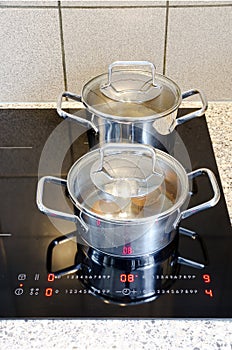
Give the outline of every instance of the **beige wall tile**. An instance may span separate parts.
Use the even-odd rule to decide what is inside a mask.
[[[169,15],[168,41],[167,52],[167,65],[166,74],[179,83],[180,87],[184,90],[195,87],[204,90],[209,100],[217,100],[232,99],[232,93],[231,75],[232,69],[232,44],[231,40],[232,32],[232,9],[225,7],[213,8],[170,8]]]
[[[31,101],[49,101],[56,100],[58,94],[63,88],[63,79],[58,14],[57,9],[0,9],[0,60],[1,64],[0,69],[0,102]]]
[[[157,71],[162,72],[164,44],[165,20],[165,9],[161,8],[151,9],[132,9],[71,9],[62,9],[64,33],[64,43],[67,69],[68,85],[69,90],[75,92],[81,92],[81,88],[85,82],[95,75],[100,74],[107,71],[109,64],[117,60],[146,60],[151,61],[157,66]]]

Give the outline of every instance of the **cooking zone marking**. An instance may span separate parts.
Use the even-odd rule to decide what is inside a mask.
[[[31,149],[34,147],[30,146],[0,146],[0,149]]]

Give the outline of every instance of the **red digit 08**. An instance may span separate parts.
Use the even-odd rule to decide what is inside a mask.
[[[127,278],[127,275],[125,274],[121,274],[120,277],[120,282],[126,282]]]
[[[134,275],[132,274],[128,274],[128,282],[134,282]]]

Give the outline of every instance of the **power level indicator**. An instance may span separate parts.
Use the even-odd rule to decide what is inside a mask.
[[[205,283],[210,283],[211,281],[210,275],[209,274],[205,274],[202,276]]]
[[[211,282],[211,276],[208,274],[203,274],[202,277],[205,284],[209,285]],[[213,290],[211,289],[205,289],[204,291],[205,295],[210,296],[208,297],[213,298]]]
[[[49,273],[47,277],[47,281],[49,282],[53,282],[55,279],[55,275],[53,273]]]
[[[209,289],[205,290],[205,294],[212,298],[213,297],[213,293],[212,289],[207,290]]]

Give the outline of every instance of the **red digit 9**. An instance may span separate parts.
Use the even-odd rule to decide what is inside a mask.
[[[205,283],[210,283],[211,281],[210,275],[209,274],[205,274],[202,276]]]

